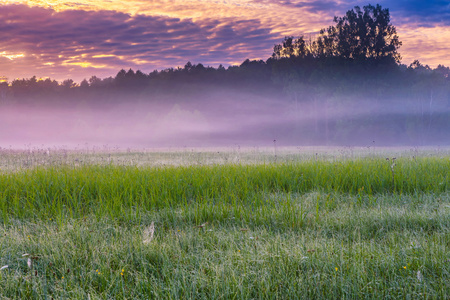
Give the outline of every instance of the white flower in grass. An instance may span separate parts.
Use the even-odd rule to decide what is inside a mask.
[[[28,267],[31,269],[33,264],[32,261],[32,259],[30,258],[28,258],[27,263]]]
[[[146,228],[143,233],[143,243],[146,244],[150,243],[152,240],[154,236],[154,231],[155,229],[154,222],[152,222],[151,225]]]

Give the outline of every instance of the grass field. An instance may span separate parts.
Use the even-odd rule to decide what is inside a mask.
[[[450,299],[450,153],[446,150],[427,150],[407,149],[403,151],[364,149],[309,150],[305,152],[295,149],[236,149],[231,150],[143,152],[60,151],[36,150],[24,152],[0,150],[0,299],[300,299]]]

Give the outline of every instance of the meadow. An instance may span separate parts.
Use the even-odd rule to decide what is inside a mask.
[[[0,299],[388,299],[450,299],[450,149],[303,148],[270,148],[176,149],[154,150],[84,149],[80,150],[34,149],[23,151],[0,148]]]

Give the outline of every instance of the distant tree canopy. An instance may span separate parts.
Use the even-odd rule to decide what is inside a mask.
[[[306,41],[303,35],[295,39],[292,36],[286,37],[282,43],[274,46],[272,58],[277,59],[295,57],[300,57],[302,58],[311,57],[320,59],[325,58],[338,58],[358,60],[365,60],[369,59],[396,62],[400,62],[400,55],[397,51],[402,44],[399,40],[396,29],[390,22],[390,18],[389,9],[383,9],[378,3],[376,6],[368,5],[363,7],[363,11],[358,5],[354,9],[347,11],[344,17],[334,17],[335,26],[331,26],[325,29],[320,30],[319,35],[315,40]]]

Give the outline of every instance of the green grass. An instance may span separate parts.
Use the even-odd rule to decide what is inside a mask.
[[[1,222],[0,231],[0,266],[8,265],[0,274],[0,299],[51,299],[140,299],[160,298],[167,299],[292,299],[296,298],[339,299],[448,299],[450,295],[450,156],[433,157],[400,157],[393,162],[377,156],[341,159],[318,159],[314,157],[302,160],[284,159],[283,163],[189,165],[157,167],[109,164],[47,165],[0,173]],[[145,231],[153,221],[155,225],[154,239],[146,243]],[[31,268],[26,264],[29,259],[33,262]]]

